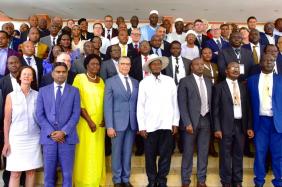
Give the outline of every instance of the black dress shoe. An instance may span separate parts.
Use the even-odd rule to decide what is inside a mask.
[[[129,182],[125,183],[123,183],[123,187],[133,187],[133,185]]]
[[[123,187],[123,184],[121,183],[118,183],[114,184],[114,187]]]

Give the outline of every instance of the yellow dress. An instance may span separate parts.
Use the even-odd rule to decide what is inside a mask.
[[[106,173],[104,144],[105,134],[105,127],[99,127],[103,119],[103,109],[104,87],[105,86],[103,81],[100,77],[100,83],[95,83],[88,81],[86,74],[80,74],[75,77],[73,85],[79,89],[81,100],[81,108],[85,108],[89,115],[96,125],[96,131],[92,133],[85,119],[81,117],[77,126],[77,130],[79,138],[79,142],[76,146],[74,166],[73,175],[73,183],[75,187],[97,187],[105,185]]]

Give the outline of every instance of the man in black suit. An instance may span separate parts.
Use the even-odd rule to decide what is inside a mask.
[[[70,70],[71,68],[71,58],[69,54],[65,52],[63,52],[59,54],[56,59],[56,62],[62,62],[66,64],[68,68],[68,72],[67,81],[68,84],[72,85],[73,82],[76,75],[76,73],[75,73]],[[40,87],[43,87],[47,85],[52,84],[54,80],[52,76],[52,72],[47,74],[42,77],[42,80],[40,84]]]
[[[130,20],[131,26],[132,27],[127,30],[128,31],[128,35],[131,35],[131,31],[134,29],[137,29],[138,27],[139,22],[139,18],[135,15],[133,16],[132,16]]]
[[[35,50],[34,43],[31,41],[25,41],[22,45],[22,51],[23,55],[24,56],[20,57],[20,61],[21,61],[23,65],[30,66],[35,70],[36,74],[37,83],[40,84],[43,73],[42,61],[43,60],[35,56]]]
[[[102,36],[110,40],[114,37],[118,35],[118,30],[112,27],[113,25],[113,17],[110,15],[106,15],[104,18],[104,22],[105,28],[103,29]]]
[[[161,37],[162,42],[160,48],[164,50],[167,55],[168,53],[170,57],[171,54],[170,53],[170,43],[165,40],[166,38],[166,29],[164,25],[162,23],[156,30],[156,35]]]
[[[80,26],[81,30],[81,39],[83,40],[87,40],[92,39],[94,35],[93,34],[93,33],[88,32],[88,23],[86,19],[84,18],[80,18],[78,21],[78,25]]]
[[[22,65],[18,57],[16,56],[10,56],[8,59],[7,63],[7,67],[10,73],[0,79],[0,86],[2,98],[3,100],[1,108],[2,112],[1,111],[0,132],[0,142],[1,142],[0,147],[1,151],[3,149],[4,141],[3,123],[4,117],[4,109],[6,97],[8,94],[15,90],[20,89],[20,87],[16,80],[17,77]],[[4,187],[8,187],[10,175],[10,172],[4,169],[2,177],[4,182]],[[24,180],[25,176],[23,174],[21,177],[21,184],[24,184]],[[5,158],[4,163],[6,160]]]
[[[240,66],[240,75],[238,79],[240,81],[244,81],[249,76],[252,66],[254,65],[252,52],[248,49],[241,47],[242,39],[242,35],[238,32],[232,32],[229,39],[230,46],[220,51],[218,57],[218,62],[217,62],[219,70],[219,76],[221,80],[225,80],[225,70],[227,66],[230,62],[238,62]]]
[[[197,144],[197,154],[198,158],[197,167],[197,187],[206,187],[205,183],[207,170],[208,158],[209,145],[211,129],[211,114],[212,110],[211,106],[212,90],[212,82],[210,79],[203,77],[204,66],[204,62],[201,58],[197,58],[192,61],[191,66],[192,74],[182,79],[179,84],[178,91],[178,102],[179,108],[182,124],[180,124],[180,128],[184,129],[183,147],[183,151],[181,167],[181,178],[183,187],[189,187],[191,180],[192,171],[193,163],[193,158],[194,148]]]
[[[243,83],[237,81],[240,74],[240,65],[236,62],[231,62],[227,65],[226,74],[227,78],[215,86],[213,104],[213,119],[214,121],[213,126],[214,136],[220,140],[220,174],[221,182],[223,187],[242,187],[243,171],[243,155],[245,134],[247,133],[250,139],[254,136],[251,125],[250,121],[248,119],[248,104],[247,91]]]
[[[195,40],[195,46],[196,44],[199,48],[200,51],[203,47],[204,47],[207,40],[209,40],[209,38],[205,35],[202,34],[203,30],[203,24],[204,24],[202,20],[200,19],[196,19],[194,22],[194,30],[197,34],[196,36],[197,40]]]
[[[153,35],[150,42],[151,48],[152,48],[150,54],[155,54],[159,56],[164,56],[169,57],[170,55],[170,53],[160,48],[162,43],[162,38],[158,35]]]

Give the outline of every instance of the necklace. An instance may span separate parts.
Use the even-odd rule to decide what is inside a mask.
[[[94,78],[92,77],[87,73],[86,73],[88,77],[89,79],[90,77],[90,79],[95,81],[97,77],[96,74]]]

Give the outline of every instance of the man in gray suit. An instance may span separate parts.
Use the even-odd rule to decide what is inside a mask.
[[[85,73],[86,71],[85,67],[84,66],[84,61],[87,56],[91,54],[94,54],[94,43],[90,41],[86,41],[88,42],[85,42],[83,46],[84,52],[84,54],[81,54],[80,58],[75,60],[71,68],[72,72],[73,72],[77,74],[81,73]]]
[[[188,75],[190,72],[190,67],[191,61],[185,58],[181,57],[181,43],[178,41],[173,41],[170,46],[170,49],[171,57],[169,57],[169,63],[165,70],[164,69],[164,74],[173,78],[175,82],[176,85],[178,85],[181,79]]]
[[[52,23],[49,28],[50,33],[51,34],[40,39],[40,42],[45,44],[49,46],[47,47],[51,50],[53,46],[57,44],[58,34],[60,30],[60,26],[54,23]]]
[[[106,84],[104,102],[104,109],[105,119],[107,131],[107,135],[111,138],[112,148],[112,179],[115,187],[132,187],[129,181],[131,169],[131,160],[132,148],[137,128],[136,110],[138,91],[138,81],[132,78],[128,75],[131,65],[130,58],[126,57],[120,57],[118,67],[119,71],[118,75],[116,75],[106,80]]]
[[[121,56],[121,49],[119,45],[117,44],[109,47],[110,49],[110,53],[111,59],[107,60],[102,63],[100,71],[100,75],[104,81],[109,78],[117,74],[118,62],[118,61]]]
[[[197,58],[192,61],[191,68],[192,74],[186,77],[181,80],[178,89],[178,102],[181,119],[183,123],[180,127],[185,130],[184,139],[184,149],[182,159],[181,169],[181,173],[182,183],[183,187],[189,187],[191,181],[190,178],[192,174],[193,158],[194,146],[197,145],[197,153],[198,157],[197,162],[197,187],[206,187],[205,180],[206,182],[206,176],[208,160],[208,155],[210,135],[211,109],[212,83],[210,79],[203,77],[204,66],[204,62],[201,58]]]

